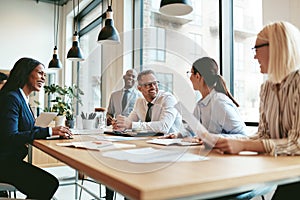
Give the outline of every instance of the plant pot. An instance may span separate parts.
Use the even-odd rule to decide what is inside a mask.
[[[65,116],[56,116],[55,119],[55,126],[65,126],[65,120],[66,120]]]
[[[75,120],[73,119],[68,119],[65,121],[65,125],[70,128],[74,128],[74,126]]]

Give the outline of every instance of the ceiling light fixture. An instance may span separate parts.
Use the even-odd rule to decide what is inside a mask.
[[[74,19],[76,18],[76,20],[74,20],[74,32],[73,39],[73,43],[71,48],[68,52],[67,57],[69,60],[76,61],[82,61],[84,60],[82,52],[79,46],[78,36],[77,32],[78,22],[78,15],[77,18],[75,14],[75,5],[74,0],[73,1],[73,11]],[[78,9],[77,16],[79,12],[79,0],[78,1]]]
[[[103,44],[118,44],[120,43],[120,39],[119,34],[117,30],[114,26],[113,16],[112,7],[112,0],[111,1],[110,5],[108,0],[108,8],[106,12],[106,16],[105,25],[101,30],[98,36],[98,43]]]
[[[56,1],[54,4],[54,47],[55,45],[54,50],[53,57],[48,66],[48,68],[53,69],[60,69],[62,68],[62,64],[60,60],[58,55],[57,44],[57,39],[59,23],[59,6]]]
[[[190,0],[161,0],[160,8],[159,11],[164,14],[166,15],[173,16],[179,16],[186,15],[192,12],[193,11],[192,4]]]

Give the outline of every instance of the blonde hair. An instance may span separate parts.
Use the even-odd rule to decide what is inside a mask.
[[[267,41],[269,44],[269,61],[268,72],[270,82],[278,83],[282,81],[288,74],[295,70],[299,68],[300,60],[300,34],[299,29],[295,27],[295,26],[288,22],[282,21],[271,23],[267,25],[258,33],[257,38],[261,40]]]

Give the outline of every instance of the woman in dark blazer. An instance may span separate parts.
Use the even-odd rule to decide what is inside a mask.
[[[39,168],[27,162],[23,161],[28,152],[27,145],[32,143],[34,139],[40,139],[45,138],[51,135],[59,135],[63,137],[67,137],[71,135],[70,130],[66,127],[43,128],[34,126],[35,120],[28,103],[28,96],[34,91],[38,92],[44,86],[45,78],[44,65],[40,63],[40,62],[30,58],[20,58],[15,64],[11,71],[7,81],[0,92],[0,166],[0,182],[5,182],[13,185],[21,192],[31,199],[51,199],[58,187],[58,181],[54,176]]]

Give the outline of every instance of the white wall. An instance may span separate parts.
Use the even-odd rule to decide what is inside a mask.
[[[31,57],[38,60],[47,66],[51,59],[53,54],[54,43],[53,28],[53,6],[50,4],[40,2],[38,3],[33,0],[0,0],[0,25],[1,29],[0,46],[1,46],[0,53],[1,57],[0,62],[0,69],[6,69],[10,70],[18,59],[22,57]]]
[[[300,28],[300,20],[299,16],[300,6],[300,1],[298,0],[263,0],[263,24],[267,24],[271,22],[281,20],[288,21],[293,24],[299,28]]]

